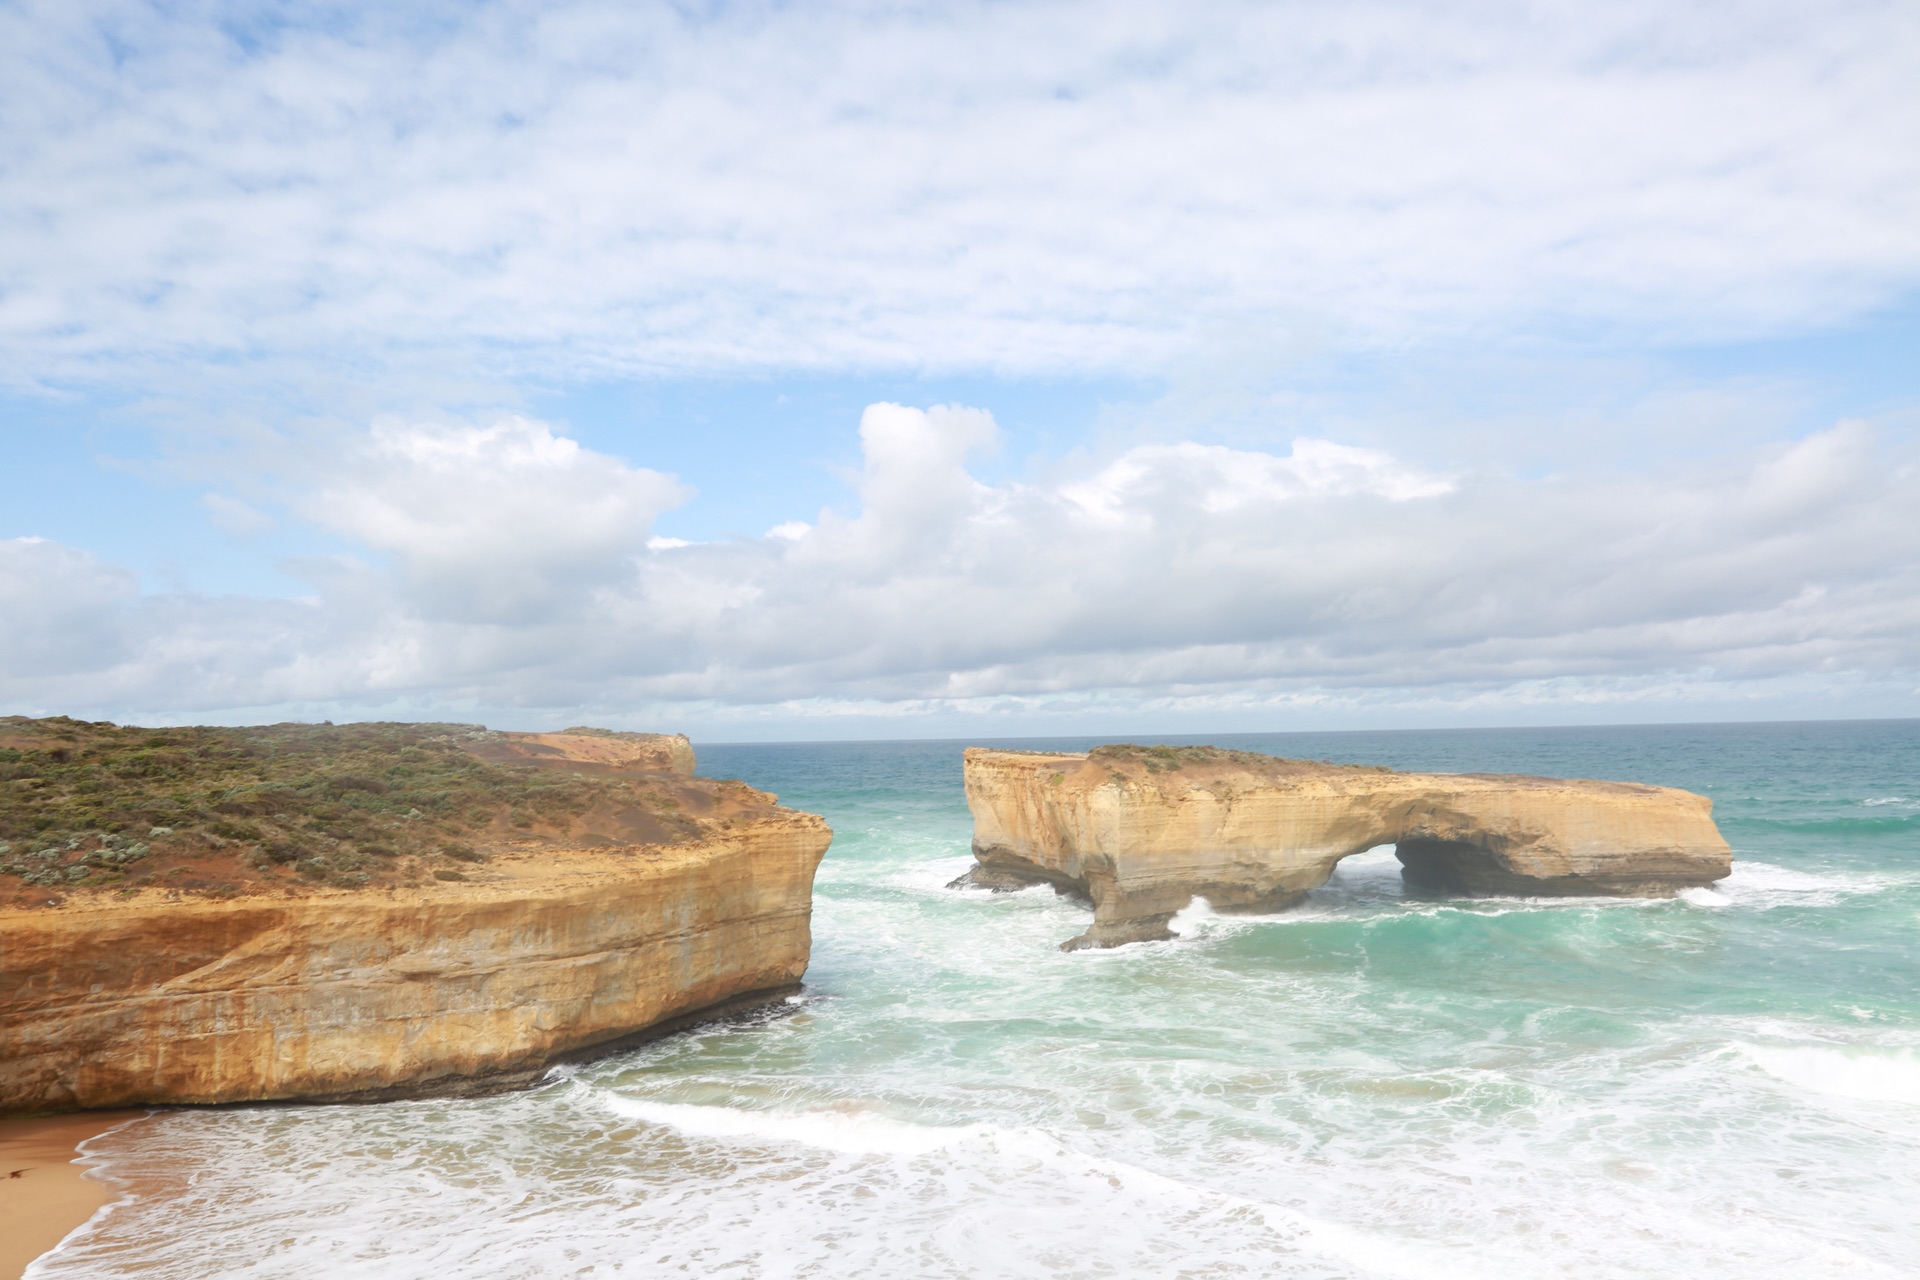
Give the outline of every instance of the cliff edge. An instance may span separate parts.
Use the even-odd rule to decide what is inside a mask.
[[[696,778],[685,738],[570,730],[559,734],[499,734],[469,726],[270,726],[257,729],[155,730],[18,719],[0,721],[8,830],[0,856],[0,1112],[282,1099],[345,1100],[489,1091],[533,1082],[551,1065],[794,989],[808,965],[812,879],[832,835],[824,821],[742,784]]]
[[[1297,761],[1208,747],[1138,747],[1121,745],[1083,753],[1040,753],[970,748],[965,753],[965,788],[974,823],[975,867],[954,885],[1006,890],[1044,882],[1092,900],[1096,918],[1086,933],[1063,944],[1068,949],[1168,938],[1168,920],[1199,897],[1220,911],[1265,912],[1290,906],[1327,880],[1338,860],[1376,846],[1393,843],[1409,884],[1444,892],[1534,895],[1665,896],[1727,876],[1731,851],[1713,823],[1709,799],[1683,790],[1637,784],[1503,775],[1402,773],[1382,768]]]

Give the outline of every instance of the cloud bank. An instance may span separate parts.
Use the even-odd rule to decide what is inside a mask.
[[[1656,475],[1540,477],[1421,471],[1379,451],[1302,438],[1285,454],[1194,445],[1143,445],[1076,475],[987,486],[969,474],[968,459],[996,445],[992,416],[977,409],[874,404],[863,414],[856,508],[789,522],[760,539],[669,546],[650,537],[652,519],[685,496],[673,479],[588,450],[534,421],[381,423],[292,499],[294,512],[355,540],[360,553],[302,567],[315,589],[306,601],[140,594],[133,575],[68,546],[28,538],[0,544],[0,701],[50,710],[113,707],[169,718],[295,706],[593,708],[746,719],[783,708],[817,716],[854,711],[1072,707],[1096,697],[1118,706],[1224,707],[1386,699],[1448,705],[1698,696],[1702,690],[1861,680],[1910,694],[1920,669],[1920,524],[1909,517],[1920,468],[1912,451],[1855,422],[1759,452],[1731,471],[1720,461]]]
[[[405,4],[29,0],[0,8],[0,388],[18,403],[74,405],[75,435],[111,417],[161,439],[150,474],[204,488],[196,511],[230,537],[334,549],[283,567],[305,583],[301,599],[144,592],[132,569],[58,540],[0,540],[0,699],[13,708],[179,718],[274,714],[443,714],[458,706],[612,718],[921,715],[1002,708],[1483,707],[1720,703],[1914,713],[1920,629],[1914,438],[1892,407],[1806,435],[1786,381],[1732,378],[1625,409],[1611,371],[1692,345],[1831,333],[1920,287],[1920,9],[1876,0],[1788,3],[1092,3]],[[981,466],[1002,438],[984,409],[872,405],[845,505],[816,512],[755,500],[762,537],[698,543],[659,531],[691,486],[531,417],[480,411],[595,385],[723,387],[933,373],[998,387],[1056,379],[1173,386],[1072,442],[1047,470]],[[798,451],[736,469],[776,497]],[[1286,385],[1285,360],[1328,355],[1325,385]],[[1351,387],[1406,356],[1398,390]],[[1502,400],[1502,369],[1534,381]]]
[[[1305,320],[1364,344],[1556,326],[1709,341],[1827,323],[1920,284],[1920,124],[1911,102],[1920,13],[1900,4],[1432,4],[1379,0],[1344,5],[1111,3],[638,6],[581,1],[463,6],[146,5],[128,0],[28,0],[0,14],[0,378],[19,386],[151,375],[180,361],[308,359],[350,371],[445,357],[466,368],[569,377],[760,369],[916,368],[1060,373],[1164,366],[1214,325],[1264,331]]]

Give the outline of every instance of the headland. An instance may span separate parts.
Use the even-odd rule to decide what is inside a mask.
[[[685,738],[579,729],[552,734],[502,734],[473,726],[392,724],[158,729],[10,717],[0,728],[0,1112],[291,1100],[359,1100],[490,1091],[532,1083],[555,1062],[602,1051],[795,988],[809,961],[812,875],[832,836],[824,821],[743,784],[698,778]]]

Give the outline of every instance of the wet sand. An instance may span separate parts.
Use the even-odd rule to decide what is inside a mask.
[[[16,1280],[30,1263],[90,1218],[111,1196],[103,1183],[82,1176],[85,1166],[75,1163],[77,1144],[146,1113],[137,1109],[81,1113],[43,1118],[0,1120],[0,1280]]]

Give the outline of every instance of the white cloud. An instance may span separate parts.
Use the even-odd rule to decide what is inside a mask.
[[[1531,322],[1566,320],[1692,338],[1803,328],[1860,311],[1920,282],[1920,126],[1913,86],[1920,20],[1910,5],[1642,4],[1436,5],[1390,0],[1341,5],[1056,3],[934,6],[493,4],[410,25],[379,5],[327,17],[63,0],[12,6],[0,22],[0,379],[125,379],[185,360],[301,358],[346,371],[445,357],[470,370],[568,375],[687,369],[913,367],[1123,371],[1162,367],[1210,325],[1264,332],[1306,316],[1367,341],[1508,331]]]
[[[126,641],[120,622],[138,594],[138,577],[127,570],[105,564],[89,554],[39,537],[0,540],[0,670],[23,682],[111,665],[126,655]]]
[[[1084,482],[1063,486],[1061,495],[1091,514],[1112,522],[1171,498],[1212,515],[1260,504],[1315,497],[1371,494],[1397,501],[1442,495],[1454,487],[1450,480],[1408,469],[1385,452],[1305,438],[1296,440],[1288,457],[1192,443],[1137,447]]]
[[[511,417],[485,427],[384,421],[376,424],[364,445],[300,505],[311,520],[394,559],[408,603],[431,618],[510,624],[561,610],[593,590],[621,587],[632,578],[635,554],[648,545],[653,519],[688,496],[674,479],[583,448],[539,423]]]
[[[697,707],[800,716],[1062,707],[1641,705],[1717,691],[1737,700],[1912,685],[1920,668],[1920,540],[1912,444],[1857,422],[1765,448],[1795,417],[1721,385],[1609,418],[1610,365],[1545,364],[1524,397],[1501,399],[1527,333],[1630,333],[1652,345],[1817,329],[1920,285],[1920,11],[1884,3],[1679,5],[1177,4],[732,5],[480,4],[419,21],[378,5],[327,11],[84,0],[0,9],[0,385],[67,384],[193,422],[220,445],[158,450],[219,528],[242,537],[306,523],[352,548],[295,565],[315,594],[301,602],[141,594],[136,576],[75,546],[0,542],[0,695],[16,706],[128,714],[266,707]],[[1171,376],[1170,398],[1108,419],[1131,444],[989,485],[969,468],[998,447],[993,418],[976,408],[870,406],[847,510],[765,514],[761,538],[699,543],[653,533],[686,488],[527,418],[389,417],[339,443],[328,425],[395,404],[516,403],[515,393],[607,375],[897,368]],[[1391,393],[1276,383],[1288,343],[1418,365]],[[1554,421],[1594,442],[1560,447],[1535,407],[1571,406]],[[289,437],[323,442],[289,465]],[[1479,363],[1436,378],[1452,351]]]
[[[8,619],[0,693],[11,705],[148,714],[273,706],[368,707],[399,701],[433,715],[455,705],[615,710],[737,707],[743,715],[1061,707],[1541,706],[1648,705],[1713,697],[1752,701],[1913,684],[1920,667],[1920,529],[1910,505],[1920,470],[1911,449],[1850,422],[1729,464],[1724,457],[1645,475],[1587,473],[1532,480],[1482,471],[1431,475],[1381,452],[1304,439],[1286,453],[1148,444],[1060,479],[981,484],[966,459],[996,444],[993,420],[980,410],[874,405],[861,419],[865,459],[853,514],[821,511],[807,532],[641,553],[652,514],[679,496],[671,479],[583,449],[539,423],[380,425],[294,504],[389,560],[310,567],[322,596],[313,604],[138,595],[131,575],[52,542],[0,543],[0,615]]]

